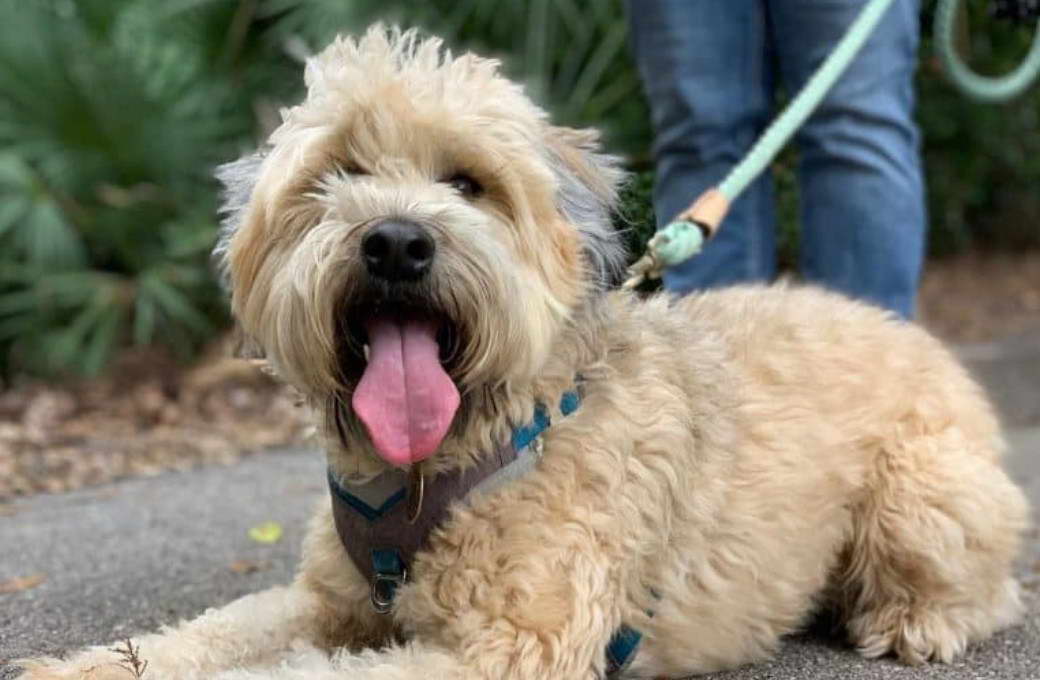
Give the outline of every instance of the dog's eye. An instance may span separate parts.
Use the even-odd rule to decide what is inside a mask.
[[[466,174],[458,173],[443,181],[465,197],[472,198],[479,196],[483,191],[481,184]]]
[[[352,161],[347,163],[344,167],[344,171],[349,175],[370,175],[367,171],[355,162]]]

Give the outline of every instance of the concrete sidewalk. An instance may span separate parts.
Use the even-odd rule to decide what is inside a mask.
[[[1006,426],[1012,428],[1040,426],[1040,327],[997,341],[967,345],[956,348],[958,356],[984,385],[999,411]]]
[[[0,582],[41,574],[46,579],[40,586],[20,592],[0,595],[0,660],[60,652],[86,644],[107,643],[119,637],[152,630],[274,584],[289,582],[298,559],[305,523],[318,499],[325,500],[324,462],[317,453],[281,452],[259,454],[231,467],[209,467],[183,473],[170,472],[154,478],[127,480],[106,486],[57,495],[38,495],[14,502],[13,515],[0,518]],[[272,545],[257,544],[248,537],[249,528],[272,520],[284,525],[283,539]],[[232,567],[244,562],[259,564],[260,571],[238,574]]]
[[[15,501],[12,515],[0,515],[0,582],[41,574],[46,579],[35,588],[0,595],[0,680],[8,680],[15,672],[1,660],[31,655],[49,654],[151,630],[291,578],[307,518],[316,502],[326,502],[322,461],[318,453],[278,452],[256,455],[232,467],[210,468],[133,480],[61,495],[40,495]],[[1020,569],[1030,597],[1030,613],[1023,624],[985,643],[951,666],[932,665],[912,670],[887,660],[862,661],[841,640],[814,633],[791,638],[775,661],[715,676],[729,680],[816,678],[919,678],[1040,680],[1040,534],[1033,532]],[[1040,342],[1026,342],[1012,355],[990,347],[965,348],[962,356],[996,396],[1008,423],[1012,450],[1009,460],[1011,471],[1040,509],[1040,404],[1040,375],[1027,379],[1040,369]],[[286,528],[281,542],[263,546],[247,538],[249,527],[275,520]],[[239,574],[232,567],[243,562],[261,565],[260,571]]]

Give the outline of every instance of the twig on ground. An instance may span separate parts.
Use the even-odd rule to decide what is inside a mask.
[[[110,650],[122,656],[122,661],[119,665],[133,674],[138,680],[142,677],[146,670],[148,665],[148,661],[142,661],[139,656],[139,645],[135,648],[132,643],[131,639],[127,638],[124,642],[125,647],[115,647]]]

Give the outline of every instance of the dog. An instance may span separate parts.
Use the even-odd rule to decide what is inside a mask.
[[[151,679],[512,678],[684,677],[764,660],[819,610],[834,611],[863,656],[894,655],[907,664],[952,660],[970,645],[1013,623],[1023,608],[1011,568],[1030,515],[1023,495],[1002,470],[1000,426],[984,394],[943,346],[919,327],[866,304],[806,285],[744,286],[677,299],[616,291],[625,256],[611,221],[622,173],[591,132],[556,127],[490,59],[448,53],[437,39],[377,26],[358,39],[339,38],[306,65],[306,100],[288,111],[261,151],[221,168],[228,191],[223,234],[217,248],[237,321],[274,369],[312,405],[328,460],[330,489],[308,530],[301,567],[293,584],[255,594],[136,642]],[[131,677],[114,653],[101,646],[70,657],[25,662],[27,680]]]

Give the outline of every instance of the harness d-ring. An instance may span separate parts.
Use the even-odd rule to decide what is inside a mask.
[[[398,588],[407,582],[407,570],[403,568],[401,574],[374,573],[371,589],[371,602],[375,611],[380,614],[386,614],[391,610],[395,597]]]
[[[385,614],[390,612],[399,587],[405,584],[408,579],[408,571],[397,549],[393,548],[378,548],[372,550],[373,573],[370,596],[371,602],[376,612],[380,614]]]

